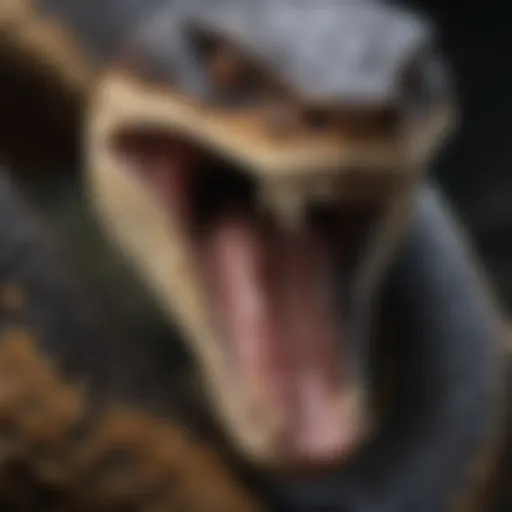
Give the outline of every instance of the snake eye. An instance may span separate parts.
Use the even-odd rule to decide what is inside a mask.
[[[206,67],[210,78],[214,86],[219,89],[226,90],[236,90],[248,86],[250,79],[250,72],[241,55],[232,48],[224,44],[216,44],[208,53],[206,57]]]
[[[193,37],[194,44],[198,58],[198,63],[201,68],[210,91],[210,95],[216,98],[236,100],[249,94],[257,85],[258,73],[254,66],[240,51],[228,42],[207,32],[199,30],[193,30]]]
[[[192,27],[192,38],[198,59],[209,88],[211,98],[215,101],[226,105],[247,107],[270,102],[283,94],[284,88],[275,75],[246,48],[235,45],[228,39],[208,30],[196,26]]]
[[[405,69],[401,84],[402,100],[406,107],[414,113],[423,113],[438,102],[442,102],[451,97],[452,87],[449,71],[446,67],[444,62],[439,56],[439,51],[435,48],[427,48],[412,60]]]

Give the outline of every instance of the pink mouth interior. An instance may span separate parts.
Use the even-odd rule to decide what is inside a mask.
[[[353,256],[343,249],[353,244],[358,235],[348,215],[345,221],[340,217],[336,225],[337,251],[333,246],[331,238],[308,222],[293,232],[284,228],[270,214],[256,210],[242,185],[217,184],[209,180],[202,193],[208,208],[198,206],[198,183],[201,178],[197,168],[207,168],[213,181],[219,168],[217,164],[205,165],[202,155],[164,137],[146,136],[123,141],[123,152],[129,155],[153,186],[173,214],[178,215],[194,246],[218,330],[226,344],[226,354],[233,368],[235,385],[240,385],[251,402],[252,410],[276,423],[279,440],[276,448],[298,460],[316,463],[339,458],[353,451],[359,441],[361,424],[342,403],[343,397],[354,388],[349,378],[350,352],[345,341],[346,330],[337,288],[336,267],[347,263]],[[225,199],[216,202],[209,199],[215,196]]]

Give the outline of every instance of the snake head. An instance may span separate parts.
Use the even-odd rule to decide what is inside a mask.
[[[214,9],[199,1],[173,5],[147,20],[103,76],[91,102],[87,129],[88,183],[99,215],[112,238],[143,275],[165,312],[184,329],[190,349],[199,362],[216,413],[238,449],[260,464],[284,470],[346,463],[379,427],[368,406],[374,389],[370,379],[368,349],[373,302],[379,282],[409,220],[412,201],[427,164],[439,150],[453,126],[455,108],[454,95],[444,63],[435,48],[435,34],[428,23],[416,15],[372,1],[296,3],[290,0],[250,2],[217,2]]]

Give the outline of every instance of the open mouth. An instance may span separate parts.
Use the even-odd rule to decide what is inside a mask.
[[[297,78],[303,74],[305,61],[292,51],[289,71],[251,50],[253,43],[225,28],[198,20],[185,37],[197,75],[154,37],[141,40],[140,48],[107,73],[95,94],[87,125],[88,167],[92,197],[108,233],[139,271],[164,309],[181,327],[199,363],[211,401],[234,445],[260,464],[287,469],[344,463],[369,436],[368,400],[375,383],[369,381],[368,316],[375,289],[410,217],[414,190],[423,173],[424,163],[452,129],[451,97],[425,81],[423,56],[411,62],[418,49],[405,48],[382,70],[383,88],[377,95],[355,94],[359,79],[345,83],[344,55],[340,56],[340,77],[327,76],[332,95]],[[366,80],[366,63],[353,77]]]
[[[358,184],[355,179],[329,185],[340,187],[340,194],[329,192],[329,200],[313,199],[304,203],[299,220],[290,225],[262,196],[261,184],[249,173],[162,129],[145,128],[122,129],[111,140],[115,155],[132,169],[135,177],[147,183],[166,213],[176,219],[198,268],[217,337],[221,342],[231,381],[244,395],[249,419],[267,426],[272,433],[273,447],[278,459],[285,458],[299,464],[327,464],[344,460],[359,447],[367,426],[364,422],[357,370],[358,349],[353,339],[353,293],[377,222],[382,216],[384,204],[383,180],[373,193],[344,195],[341,191],[348,186],[369,192],[368,182]]]

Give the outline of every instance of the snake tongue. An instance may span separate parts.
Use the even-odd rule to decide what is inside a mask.
[[[340,334],[339,315],[336,315],[332,279],[329,273],[332,256],[326,243],[306,228],[294,234],[265,230],[252,219],[242,215],[230,215],[219,219],[205,238],[202,254],[202,262],[220,327],[230,351],[234,354],[235,366],[244,390],[258,412],[277,430],[282,448],[294,455],[315,460],[337,454],[344,450],[350,442],[351,430],[342,407],[343,381],[342,351],[337,342]]]

